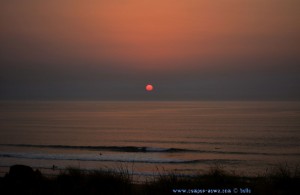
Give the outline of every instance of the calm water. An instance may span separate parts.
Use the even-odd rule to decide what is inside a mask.
[[[164,169],[187,174],[204,171],[209,167],[215,164],[219,164],[230,170],[234,170],[248,175],[261,172],[274,165],[286,163],[291,166],[300,164],[300,102],[160,102],[81,102],[0,102],[0,166],[9,166],[13,164],[26,164],[35,167],[51,168],[53,164],[62,169],[70,165],[86,169],[130,167],[138,174],[147,175]]]

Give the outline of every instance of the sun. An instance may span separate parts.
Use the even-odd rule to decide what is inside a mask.
[[[147,92],[148,91],[152,91],[154,88],[152,84],[147,84],[145,88]]]

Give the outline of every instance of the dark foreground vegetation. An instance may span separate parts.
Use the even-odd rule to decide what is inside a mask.
[[[0,178],[0,194],[41,195],[62,195],[66,194],[71,195],[82,194],[87,195],[110,194],[126,195],[127,194],[184,194],[279,194],[300,194],[300,176],[298,168],[292,171],[286,166],[280,166],[268,173],[260,176],[252,177],[247,177],[239,176],[235,174],[226,172],[218,166],[212,168],[204,174],[191,177],[185,177],[177,175],[171,173],[163,174],[141,184],[134,183],[132,176],[128,170],[118,171],[113,171],[101,170],[89,172],[74,168],[69,168],[63,171],[59,175],[52,177],[47,177],[42,175],[38,170],[34,171],[31,167],[20,165],[16,165],[11,167],[9,172],[2,178]]]

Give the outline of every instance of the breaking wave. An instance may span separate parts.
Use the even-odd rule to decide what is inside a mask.
[[[20,144],[0,144],[3,146],[25,147],[41,148],[45,148],[64,149],[75,149],[88,150],[107,151],[129,152],[165,152],[163,153],[170,152],[174,153],[177,152],[191,152],[195,151],[196,153],[196,150],[183,149],[179,148],[164,148],[148,147],[128,146],[80,146],[60,145],[40,145]]]
[[[142,146],[144,147],[136,146],[82,146],[60,145],[42,145],[20,144],[0,144],[0,146],[18,147],[37,148],[63,149],[78,150],[83,150],[100,151],[98,152],[104,151],[119,152],[142,153],[205,153],[222,154],[245,155],[252,155],[275,156],[300,156],[300,153],[281,153],[267,152],[245,151],[228,151],[220,150],[219,148],[214,150],[198,150],[194,149],[174,148],[168,148],[150,147]]]
[[[214,160],[209,159],[193,160],[170,159],[158,158],[136,158],[132,157],[116,156],[109,155],[105,156],[90,155],[76,154],[77,155],[71,154],[49,154],[27,153],[0,153],[0,158],[15,158],[26,159],[47,160],[64,160],[85,161],[93,161],[106,162],[104,161],[113,162],[128,162],[145,163],[166,164],[180,164],[201,163],[212,163],[218,161],[218,162],[222,161],[224,163],[233,163],[237,161],[238,160],[228,160],[224,159]]]

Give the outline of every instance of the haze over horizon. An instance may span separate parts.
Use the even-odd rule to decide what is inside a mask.
[[[189,0],[185,1],[157,0],[100,1],[92,0],[81,1],[61,0],[44,1],[32,0],[0,1],[0,100],[300,100],[300,1],[296,0],[213,0]],[[146,83],[152,83],[156,89],[151,92],[145,92]]]

